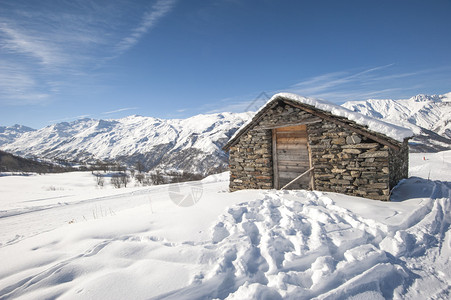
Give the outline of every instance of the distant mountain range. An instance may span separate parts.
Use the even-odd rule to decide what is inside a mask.
[[[364,101],[352,101],[344,103],[342,106],[365,115],[398,125],[409,128],[415,133],[415,137],[410,140],[410,150],[413,152],[433,152],[447,150],[451,149],[451,92],[443,95],[432,95],[432,96],[421,94],[405,100],[394,100],[388,99],[378,100],[372,99]]]
[[[26,126],[16,124],[16,125],[8,127],[2,126],[0,126],[0,148],[4,145],[12,143],[16,140],[24,133],[29,132],[36,131],[36,130]]]
[[[114,120],[81,119],[76,121],[57,123],[38,130],[19,125],[8,127],[0,127],[0,149],[4,151],[25,157],[93,163],[97,161],[118,162],[130,166],[140,163],[148,169],[183,170],[193,173],[213,173],[227,167],[227,155],[221,148],[241,125],[254,115],[251,113],[218,113],[220,114],[199,115],[185,119],[161,119],[136,115]],[[342,105],[351,110],[398,125],[411,128],[416,135],[409,144],[412,152],[433,152],[451,149],[451,93],[441,95],[420,95],[404,100],[372,100],[347,102]]]
[[[185,119],[162,119],[139,116],[130,116],[122,119],[110,120],[81,119],[76,121],[59,123],[37,130],[16,125],[12,127],[0,127],[0,149],[25,157],[32,157],[48,159],[63,159],[69,161],[94,163],[99,160],[107,162],[117,162],[132,167],[140,162],[146,169],[183,170],[193,173],[199,173],[208,174],[227,167],[227,156],[221,148],[241,125],[250,117],[253,113],[218,113],[220,114],[199,115]]]

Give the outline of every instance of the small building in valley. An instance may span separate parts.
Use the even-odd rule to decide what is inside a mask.
[[[245,189],[306,189],[334,192],[380,200],[389,200],[391,189],[402,179],[408,177],[408,140],[413,134],[411,130],[368,117],[331,103],[287,93],[282,93],[274,96],[257,112],[251,120],[242,126],[222,149],[229,151],[230,179],[230,191]]]

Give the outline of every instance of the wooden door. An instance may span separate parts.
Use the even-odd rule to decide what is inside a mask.
[[[307,139],[307,132],[306,124],[273,129],[273,134],[274,178],[274,184],[275,188],[280,189],[292,180],[306,171],[310,168],[310,163]],[[288,187],[287,189],[309,189],[311,177],[310,174],[306,174]]]

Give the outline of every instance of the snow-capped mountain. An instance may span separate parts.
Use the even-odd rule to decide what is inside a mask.
[[[206,174],[217,168],[224,168],[227,164],[227,156],[221,149],[235,131],[250,117],[249,113],[218,113],[220,114],[200,115],[185,119],[162,119],[138,116],[131,116],[121,119],[109,120],[82,119],[72,122],[64,122],[51,125],[39,130],[22,133],[12,142],[3,144],[2,150],[26,157],[35,157],[51,159],[61,159],[73,161],[92,162],[97,160],[108,161],[117,161],[130,166],[140,162],[147,168],[174,169]]]
[[[395,100],[387,99],[372,99],[364,101],[350,101],[343,104],[342,106],[354,111],[398,125],[412,129],[416,136],[409,141],[411,151],[422,152],[439,151],[451,149],[451,92],[443,95],[432,95],[432,96],[421,94],[408,99]]]
[[[23,134],[27,132],[31,132],[36,130],[26,126],[15,124],[17,125],[9,126],[0,126],[0,147],[5,144],[11,143],[15,141],[17,139]]]
[[[221,148],[242,124],[252,117],[253,113],[218,113],[220,114],[199,115],[186,119],[162,119],[138,116],[107,120],[83,119],[72,122],[57,123],[38,130],[18,125],[10,127],[0,127],[0,149],[20,156],[54,160],[59,159],[84,162],[106,161],[117,162],[132,166],[140,162],[148,169],[181,170],[205,174],[213,172],[227,166],[227,155]],[[372,100],[347,102],[342,105],[353,111],[412,129],[416,136],[410,140],[411,152],[431,152],[451,149],[451,93],[442,95],[420,95],[404,100]]]

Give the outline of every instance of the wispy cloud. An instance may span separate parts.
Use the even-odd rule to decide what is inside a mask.
[[[321,98],[332,102],[341,103],[348,101],[384,98],[399,99],[405,97],[410,97],[421,92],[428,82],[435,80],[435,78],[447,78],[446,74],[450,72],[451,66],[443,66],[435,68],[415,70],[408,72],[397,72],[397,66],[394,64],[388,64],[370,68],[338,71],[326,73],[311,77],[305,79],[284,89],[269,89],[264,92],[271,96],[276,93],[283,92],[290,92],[310,97]],[[209,113],[225,111],[240,112],[246,111],[250,106],[253,110],[257,109],[266,102],[266,99],[255,100],[257,93],[251,95],[232,97],[215,102],[215,106],[203,107]]]
[[[391,67],[394,64],[389,64],[387,65],[375,67],[352,73],[348,71],[335,72],[331,73],[323,74],[306,80],[298,83],[289,88],[289,90],[295,91],[307,96],[316,96],[321,93],[329,91],[334,88],[338,87],[342,87],[346,85],[362,83],[369,80],[374,80],[374,74],[381,70]]]
[[[125,111],[134,110],[138,109],[138,107],[130,107],[126,108],[123,108],[111,111],[105,112],[103,112],[100,114],[105,115],[112,114]]]
[[[27,105],[38,104],[46,102],[50,96],[48,90],[37,81],[29,70],[25,69],[21,66],[4,60],[0,60],[0,104],[7,105]]]
[[[121,40],[116,47],[117,54],[121,54],[129,49],[135,45],[142,37],[144,35],[162,19],[165,15],[169,13],[174,6],[176,1],[174,0],[158,0],[152,7],[150,10],[145,12],[139,25],[133,29],[129,35]]]
[[[31,57],[37,60],[41,64],[45,66],[52,66],[64,64],[64,59],[60,54],[58,48],[54,46],[43,38],[38,35],[32,35],[18,29],[12,28],[3,22],[4,23],[0,23],[0,31],[3,37],[2,45],[2,49],[10,52],[23,54]]]
[[[415,90],[421,87],[423,77],[428,74],[440,72],[442,67],[433,69],[410,71],[412,72],[396,72],[396,64],[388,64],[362,70],[348,70],[323,74],[305,80],[291,86],[283,90],[296,93],[306,96],[321,98],[335,102],[341,102],[353,100],[364,100],[370,98],[401,97],[411,93]]]
[[[106,1],[101,3],[96,1],[81,0],[50,2],[38,2],[15,0],[4,0],[0,12],[0,56],[6,61],[13,62],[15,66],[13,75],[5,69],[0,69],[0,78],[5,79],[0,84],[0,105],[41,103],[40,99],[50,99],[63,89],[71,86],[78,81],[85,81],[87,77],[95,80],[96,71],[103,65],[134,47],[145,34],[173,9],[176,0],[158,0],[149,7],[144,1],[132,5],[127,1]]]

